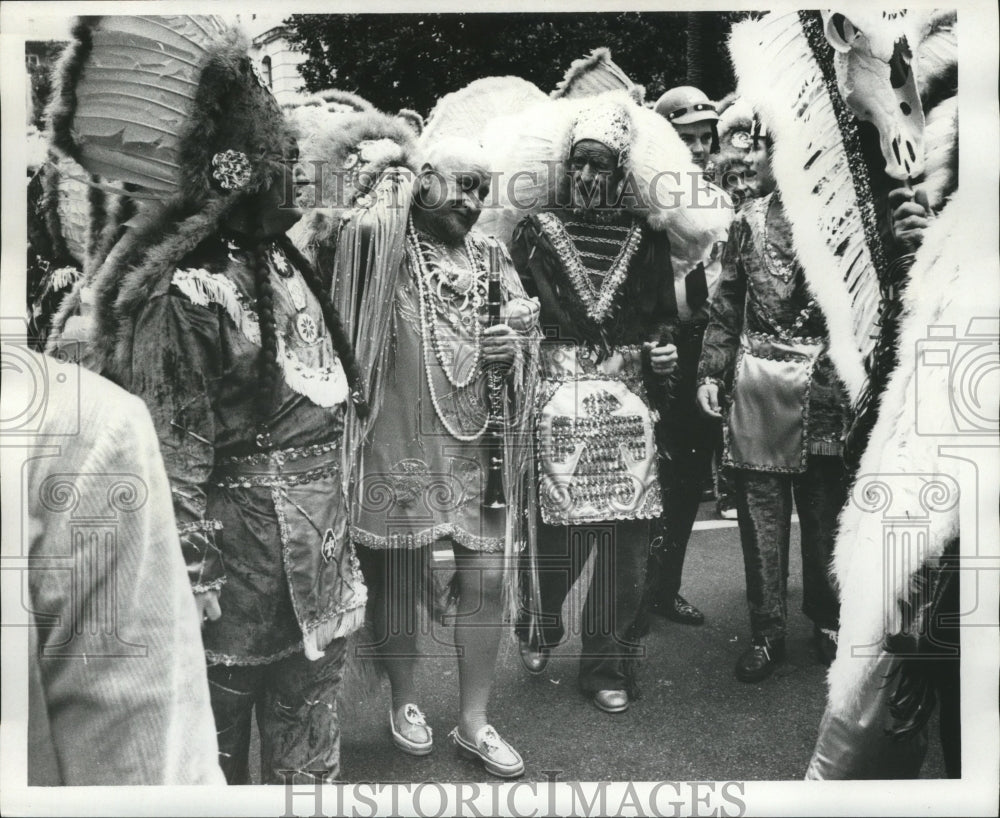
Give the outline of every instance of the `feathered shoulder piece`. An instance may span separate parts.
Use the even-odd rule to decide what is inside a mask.
[[[593,96],[607,91],[622,90],[627,91],[639,105],[644,103],[645,91],[643,86],[635,84],[619,66],[613,62],[609,48],[597,48],[585,57],[572,62],[563,79],[549,95],[555,99],[567,97]]]
[[[836,84],[821,68],[799,12],[772,12],[759,19],[734,24],[728,44],[742,97],[760,113],[775,137],[771,165],[788,214],[796,253],[811,287],[826,315],[831,341],[830,354],[853,399],[857,396],[865,380],[863,360],[873,347],[879,300],[877,262],[882,243],[874,231],[876,222],[866,169],[860,156],[856,123],[836,91]],[[824,37],[814,24],[811,39]],[[781,59],[766,59],[769,54],[782,54]]]

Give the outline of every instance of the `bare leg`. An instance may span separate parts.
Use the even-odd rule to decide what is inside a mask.
[[[495,670],[500,638],[505,626],[502,621],[501,600],[503,573],[503,555],[475,552],[454,544],[454,550],[461,594],[455,628],[455,638],[458,654],[460,689],[460,734],[469,741],[473,741],[479,729],[488,723],[487,711]]]

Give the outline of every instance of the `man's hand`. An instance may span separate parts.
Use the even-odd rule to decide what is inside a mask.
[[[891,211],[891,228],[894,237],[906,253],[913,253],[921,246],[924,232],[929,224],[932,214],[925,191],[919,188],[915,190],[908,187],[899,187],[888,193],[888,200]]]
[[[517,344],[521,338],[516,331],[506,324],[498,324],[484,329],[482,343],[482,358],[484,365],[498,365],[506,369],[513,364],[516,354]]]
[[[196,592],[194,596],[200,624],[203,628],[206,620],[218,620],[221,616],[221,609],[219,603],[219,590],[209,590],[202,592]]]
[[[526,333],[537,326],[540,309],[538,298],[523,298],[517,297],[509,300],[503,306],[501,314],[503,322],[520,332]]]
[[[722,415],[719,400],[719,388],[717,384],[709,382],[699,386],[697,391],[696,398],[698,406],[702,413],[708,417],[721,419]]]
[[[649,351],[651,368],[654,373],[661,376],[670,374],[677,367],[678,357],[677,347],[673,344],[666,344],[658,346],[647,344]]]

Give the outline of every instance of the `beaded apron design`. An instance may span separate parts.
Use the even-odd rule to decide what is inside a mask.
[[[662,509],[654,435],[654,415],[648,407],[641,379],[639,346],[618,348],[612,356],[599,363],[588,350],[570,345],[548,345],[543,352],[543,380],[541,409],[538,415],[539,496],[543,522],[567,525],[622,519],[644,519],[660,516]]]

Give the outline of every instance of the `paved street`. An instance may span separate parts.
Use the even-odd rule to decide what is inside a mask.
[[[790,584],[788,659],[775,675],[758,685],[741,684],[733,675],[733,665],[748,637],[742,561],[736,524],[715,519],[707,503],[689,548],[682,593],[705,612],[707,621],[700,627],[683,626],[656,617],[646,642],[646,658],[641,675],[643,696],[623,715],[600,713],[576,688],[578,637],[557,649],[544,676],[531,677],[521,669],[514,640],[505,641],[491,703],[491,723],[523,753],[527,780],[546,780],[545,771],[559,771],[559,780],[794,780],[802,778],[812,750],[824,703],[824,669],[813,656],[809,642],[812,627],[801,613],[801,577],[797,526],[793,526]],[[457,666],[453,656],[422,661],[419,685],[424,694],[419,702],[435,732],[435,752],[424,758],[412,758],[394,749],[388,729],[389,691],[385,681],[380,694],[366,699],[349,690],[344,710],[343,779],[347,781],[475,781],[489,778],[476,763],[459,758],[447,735],[456,722],[458,707]],[[944,776],[934,721],[924,777]]]

